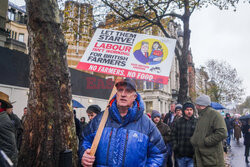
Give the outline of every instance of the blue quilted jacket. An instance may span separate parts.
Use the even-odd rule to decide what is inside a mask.
[[[109,114],[108,120],[104,129],[95,156],[96,158],[94,166],[98,166],[116,166],[114,167],[123,166],[135,167],[138,166],[148,166],[152,167],[163,166],[166,155],[166,147],[160,133],[154,123],[149,119],[147,115],[143,114],[144,108],[143,102],[139,94],[137,94],[137,97],[131,109],[130,107],[128,113],[123,119],[120,115],[116,105],[116,96],[114,96],[110,103]],[[81,157],[86,149],[90,148],[97,130],[102,117],[103,113],[100,113],[93,119],[85,129],[83,133],[83,141],[79,149],[79,157]]]

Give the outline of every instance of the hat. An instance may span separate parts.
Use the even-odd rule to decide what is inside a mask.
[[[9,96],[6,94],[0,91],[0,102],[4,103],[1,105],[5,104],[6,106],[2,108],[12,108],[13,107],[9,99]]]
[[[161,119],[161,116],[159,112],[155,110],[153,110],[151,116],[152,121],[155,117],[160,117]]]
[[[182,105],[181,104],[177,104],[175,107],[175,113],[177,109],[182,110]]]
[[[120,81],[115,84],[115,85],[117,89],[118,84],[119,85],[125,84],[131,88],[135,91],[136,91],[136,85],[134,81],[130,78],[126,78]]]
[[[195,110],[194,107],[194,105],[192,103],[188,102],[186,102],[183,106],[182,112],[183,110],[183,112],[188,108],[193,108],[191,109]]]
[[[87,112],[89,109],[92,113],[93,112],[97,114],[101,112],[101,108],[97,105],[91,105],[87,108]]]
[[[210,97],[204,94],[200,95],[200,96],[196,98],[196,104],[202,106],[210,106],[211,105],[211,101]]]

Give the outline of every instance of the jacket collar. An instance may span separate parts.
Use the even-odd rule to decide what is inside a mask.
[[[198,113],[200,115],[198,116],[203,116],[207,111],[210,106],[208,106],[202,110]]]

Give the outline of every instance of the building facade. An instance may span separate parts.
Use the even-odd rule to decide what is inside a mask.
[[[85,3],[81,3],[73,1],[66,1],[65,3],[65,7],[63,17],[63,21],[62,25],[65,38],[68,44],[68,47],[66,55],[68,63],[68,67],[75,68],[82,57],[87,47],[91,40],[94,31],[93,30],[93,7],[89,4]]]
[[[25,6],[18,6],[11,2],[9,2],[7,16],[7,20],[5,28],[8,34],[8,36],[5,43],[5,47],[16,50],[26,53],[28,53],[28,39],[27,22],[27,18]]]

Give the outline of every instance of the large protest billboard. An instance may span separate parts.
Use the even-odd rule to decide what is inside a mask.
[[[176,41],[177,40],[168,38],[149,35],[136,33],[113,30],[103,29],[97,29],[93,37],[82,58],[77,67],[78,69],[102,73],[113,75],[138,79],[165,84],[167,84],[172,62],[174,57],[174,52]]]

